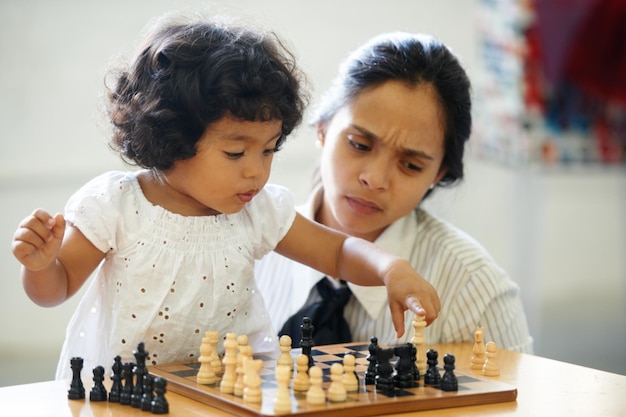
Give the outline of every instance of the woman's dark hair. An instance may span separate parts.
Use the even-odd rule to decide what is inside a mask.
[[[277,143],[277,150],[296,126],[301,122],[305,104],[301,89],[302,73],[297,69],[293,54],[288,51],[275,34],[206,22],[161,24],[148,38],[131,66],[115,73],[114,84],[108,88],[108,112],[113,129],[111,146],[120,152],[124,161],[141,167],[166,171],[172,167],[175,161],[191,158],[196,154],[196,145],[208,125],[227,115],[246,121],[282,120],[282,136]]]
[[[445,155],[442,164],[448,171],[439,183],[446,186],[463,179],[463,160],[464,146],[470,135],[472,122],[471,111],[470,83],[465,71],[453,53],[444,45],[428,34],[390,33],[375,37],[348,56],[340,67],[339,73],[332,86],[323,98],[312,119],[313,124],[329,121],[339,109],[350,104],[362,91],[375,87],[392,80],[398,80],[413,86],[423,83],[430,83],[437,92],[445,116],[444,139]]]

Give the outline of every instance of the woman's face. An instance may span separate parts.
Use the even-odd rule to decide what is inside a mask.
[[[444,155],[444,117],[435,89],[429,84],[410,86],[400,81],[389,81],[379,86],[364,91],[350,104],[340,109],[328,122],[318,125],[318,139],[322,146],[321,173],[324,191],[322,206],[316,215],[317,221],[346,233],[373,241],[393,222],[406,215],[417,207],[431,185],[439,181],[445,173],[441,166]]]

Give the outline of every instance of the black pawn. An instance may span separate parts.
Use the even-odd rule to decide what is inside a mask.
[[[367,357],[368,365],[367,369],[364,374],[365,384],[367,385],[371,385],[375,384],[376,373],[377,357],[378,341],[377,337],[373,336],[370,339],[370,344],[368,348],[369,354]]]
[[[81,375],[81,371],[83,367],[83,358],[77,357],[73,357],[70,361],[73,376],[68,393],[68,398],[74,400],[81,399],[85,399],[85,391],[84,386],[82,382]]]
[[[438,363],[438,352],[433,349],[429,349],[426,354],[428,367],[425,374],[424,379],[425,385],[437,386],[440,382],[440,375],[439,371],[437,367]]]
[[[300,327],[301,331],[301,335],[300,346],[302,350],[302,354],[307,355],[308,359],[308,366],[309,368],[315,365],[315,363],[312,354],[312,349],[314,345],[314,341],[312,335],[314,330],[314,326],[310,317],[303,317],[302,323]]]
[[[107,401],[107,392],[105,387],[103,383],[104,379],[104,374],[105,370],[102,366],[98,366],[93,369],[93,378],[94,384],[90,392],[89,400],[94,402]]]
[[[141,403],[141,409],[144,411],[151,411],[151,405],[154,398],[153,391],[153,377],[148,373],[144,375],[143,382],[143,393]]]
[[[458,381],[456,375],[454,374],[455,364],[455,359],[454,355],[450,354],[444,354],[444,369],[445,371],[441,379],[440,384],[440,388],[444,391],[458,391]]]
[[[165,396],[167,382],[164,378],[158,377],[154,379],[153,385],[155,396],[151,403],[151,413],[156,414],[165,414],[169,413],[169,406]]]
[[[114,359],[114,362],[112,366],[112,373],[111,377],[112,383],[111,389],[109,393],[109,402],[119,402],[122,388],[122,365],[121,358],[118,354]]]
[[[122,377],[124,384],[120,396],[119,400],[120,404],[125,405],[130,405],[134,386],[133,381],[133,374],[134,364],[130,362],[127,362],[122,364]]]

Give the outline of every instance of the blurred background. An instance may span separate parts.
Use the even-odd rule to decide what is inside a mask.
[[[101,172],[125,167],[107,147],[107,133],[101,112],[104,70],[120,54],[129,55],[149,20],[166,12],[189,8],[242,17],[275,30],[291,46],[310,80],[313,104],[330,83],[342,58],[364,41],[382,32],[400,30],[432,33],[456,52],[473,82],[475,128],[468,148],[465,182],[450,190],[439,190],[425,205],[478,239],[520,285],[537,355],[626,375],[626,185],[624,96],[625,40],[610,31],[624,23],[624,12],[610,12],[621,0],[581,0],[569,2],[565,11],[561,2],[462,0],[364,0],[354,1],[240,0],[205,2],[176,0],[93,1],[65,0],[0,0],[0,194],[3,209],[0,218],[2,289],[0,293],[0,386],[53,379],[67,323],[83,291],[63,305],[47,309],[36,306],[24,295],[19,278],[19,265],[10,252],[11,238],[19,222],[38,206],[57,213],[75,190]],[[312,129],[306,124],[299,128],[276,158],[271,181],[291,187],[299,204],[306,198],[318,154]],[[584,45],[592,57],[568,52],[572,45]],[[600,21],[602,39],[589,37]],[[601,82],[591,82],[601,66]],[[586,62],[598,63],[594,68],[579,66]]]

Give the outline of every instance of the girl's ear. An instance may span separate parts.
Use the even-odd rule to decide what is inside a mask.
[[[326,123],[324,122],[318,122],[316,125],[316,131],[317,135],[316,142],[317,147],[322,148],[325,142],[326,128]]]

